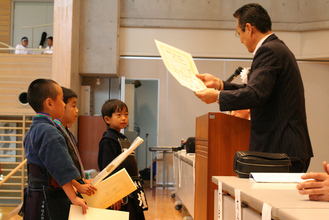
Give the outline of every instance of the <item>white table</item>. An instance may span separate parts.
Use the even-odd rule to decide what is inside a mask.
[[[174,185],[176,193],[180,200],[184,205],[193,218],[194,216],[194,203],[195,181],[195,171],[194,167],[195,161],[195,154],[186,154],[185,150],[174,152],[173,165]]]
[[[289,184],[285,183],[256,183],[248,179],[244,179],[236,177],[214,176],[216,177],[212,177],[212,181],[217,185],[220,180],[222,183],[222,189],[233,197],[234,197],[234,189],[240,189],[241,201],[247,206],[243,212],[248,213],[253,216],[247,219],[261,219],[260,213],[261,213],[264,202],[272,206],[271,214],[273,219],[282,219],[286,220],[295,219],[307,220],[312,219],[328,219],[329,209],[329,202],[321,202],[309,201],[307,196],[300,195],[296,189],[296,184],[292,183]],[[229,196],[224,196],[223,200],[223,204],[225,207],[225,201],[233,200],[233,206],[235,201]],[[215,210],[217,207],[217,196],[215,199]],[[224,211],[223,220],[225,220],[225,214],[225,208]],[[229,213],[233,210],[229,208]],[[243,216],[242,219],[246,219]],[[216,209],[215,213],[217,213]],[[233,211],[234,213],[234,206]]]

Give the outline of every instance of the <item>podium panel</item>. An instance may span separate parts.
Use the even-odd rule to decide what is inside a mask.
[[[234,154],[238,151],[249,151],[250,129],[250,121],[245,119],[240,118],[222,113],[216,112],[209,112],[209,113],[196,118],[196,125],[195,172],[195,192],[194,215],[194,219],[197,220],[214,219],[214,190],[218,187],[212,181],[212,176],[234,176],[233,165]]]

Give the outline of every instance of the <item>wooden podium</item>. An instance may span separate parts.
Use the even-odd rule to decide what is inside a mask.
[[[233,169],[233,162],[234,156],[237,151],[249,151],[250,129],[250,121],[248,120],[221,113],[211,112],[207,114],[196,118],[196,132],[195,177],[195,191],[194,214],[194,220],[210,220],[214,219],[214,190],[218,188],[211,180],[212,176],[231,176],[235,175]]]

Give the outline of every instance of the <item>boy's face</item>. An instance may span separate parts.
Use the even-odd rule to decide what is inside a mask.
[[[57,96],[55,100],[51,100],[51,109],[50,116],[54,119],[61,118],[63,116],[64,112],[65,104],[63,100],[63,94],[62,89],[58,84],[54,84],[54,86],[56,90],[58,95]]]
[[[52,46],[53,45],[53,41],[51,39],[47,39],[47,44],[48,46]]]
[[[65,107],[64,116],[63,114],[62,120],[66,122],[67,124],[71,124],[72,125],[76,120],[77,119],[79,110],[78,111],[77,104],[77,98],[75,97],[71,97],[73,98],[68,99],[68,101]]]
[[[107,116],[104,117],[104,118],[106,122],[109,126],[109,127],[118,131],[119,133],[120,131],[120,130],[125,128],[127,126],[128,122],[128,113],[127,109],[123,109],[122,111],[117,111],[114,113],[113,113],[111,118]]]

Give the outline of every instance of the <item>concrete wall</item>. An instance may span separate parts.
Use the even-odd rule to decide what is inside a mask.
[[[240,6],[251,2],[244,0],[214,0],[202,1],[198,0],[180,1],[172,1],[160,0],[156,1],[140,0],[121,0],[121,26],[125,27],[182,28],[221,29],[235,29],[235,20],[232,15]],[[251,1],[261,4],[268,12],[272,19],[273,25],[273,29],[277,31],[306,31],[313,30],[328,29],[329,25],[329,14],[327,13],[329,8],[329,2],[325,0],[318,0],[314,1],[304,0],[295,1],[287,0],[255,0]]]
[[[252,54],[248,53],[246,47],[242,44],[239,39],[234,36],[235,30],[213,30],[191,29],[147,28],[120,28],[120,54],[126,56],[160,56],[153,39],[155,39],[191,53],[193,57],[235,58],[252,59]],[[318,30],[320,31],[298,32],[291,32],[273,31],[280,39],[282,39],[295,55],[298,60],[329,60],[329,47],[327,42],[329,38],[329,30]]]
[[[87,0],[85,1],[81,1],[80,34],[80,66],[79,70],[80,74],[87,75],[108,76],[117,76],[119,56],[118,51],[118,34],[120,10],[119,0],[104,1],[100,0],[96,1]]]

